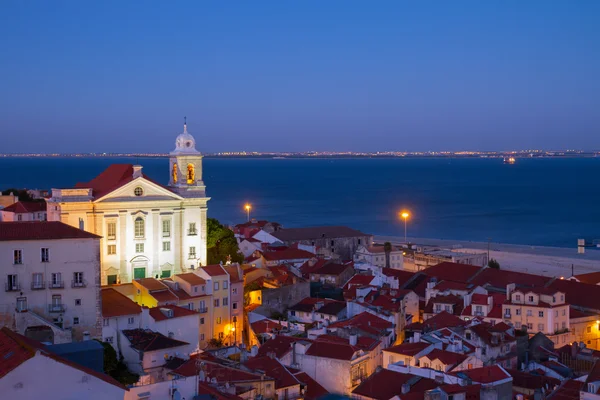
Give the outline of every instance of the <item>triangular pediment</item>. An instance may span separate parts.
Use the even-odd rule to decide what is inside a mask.
[[[95,200],[95,202],[113,202],[117,201],[122,202],[128,202],[166,200],[182,200],[183,198],[179,195],[162,186],[143,177],[139,177],[110,192]]]

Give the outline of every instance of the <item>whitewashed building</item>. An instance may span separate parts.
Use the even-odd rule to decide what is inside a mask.
[[[48,330],[43,340],[57,343],[69,342],[73,339],[80,340],[87,334],[92,337],[101,337],[99,237],[95,235],[59,222],[0,222],[0,256],[2,272],[3,289],[0,293],[0,325],[15,327],[18,333],[30,336],[31,327],[45,326]]]
[[[382,268],[387,267],[386,262],[386,253],[383,245],[374,245],[370,246],[361,245],[357,249],[354,255],[354,261],[359,264],[364,263]],[[393,246],[389,254],[389,267],[395,269],[403,269],[404,262],[403,249]]]
[[[102,284],[128,283],[133,279],[149,277],[166,277],[206,264],[207,216],[207,198],[202,177],[202,154],[195,149],[195,141],[184,124],[184,132],[177,137],[175,150],[170,153],[169,170],[165,165],[165,174],[169,174],[169,183],[166,187],[145,176],[140,165],[122,164],[113,164],[89,182],[76,184],[74,188],[52,189],[52,196],[47,202],[48,220],[59,221],[101,236],[101,246]]]

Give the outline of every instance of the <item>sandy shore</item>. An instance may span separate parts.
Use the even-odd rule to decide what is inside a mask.
[[[576,248],[565,248],[538,246],[516,245],[491,242],[490,247],[490,257],[496,259],[500,264],[502,269],[518,271],[541,275],[567,278],[571,276],[572,268],[575,275],[584,273],[600,271],[600,249],[586,248],[586,254],[578,254]],[[437,246],[459,252],[470,253],[474,252],[478,253],[487,252],[488,242],[477,242],[419,238],[409,238],[409,242],[419,245],[432,246]],[[380,242],[390,241],[395,244],[404,243],[404,238],[396,236],[375,236],[375,241]]]

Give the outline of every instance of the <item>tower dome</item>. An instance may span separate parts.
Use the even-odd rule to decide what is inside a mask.
[[[187,124],[188,123],[184,122],[184,129],[183,133],[179,134],[176,139],[176,149],[170,154],[199,154],[195,147],[195,140],[193,136],[187,132]]]

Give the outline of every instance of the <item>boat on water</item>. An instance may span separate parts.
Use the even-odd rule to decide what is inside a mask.
[[[515,164],[516,160],[514,157],[504,157],[503,161],[505,165],[506,164]]]

